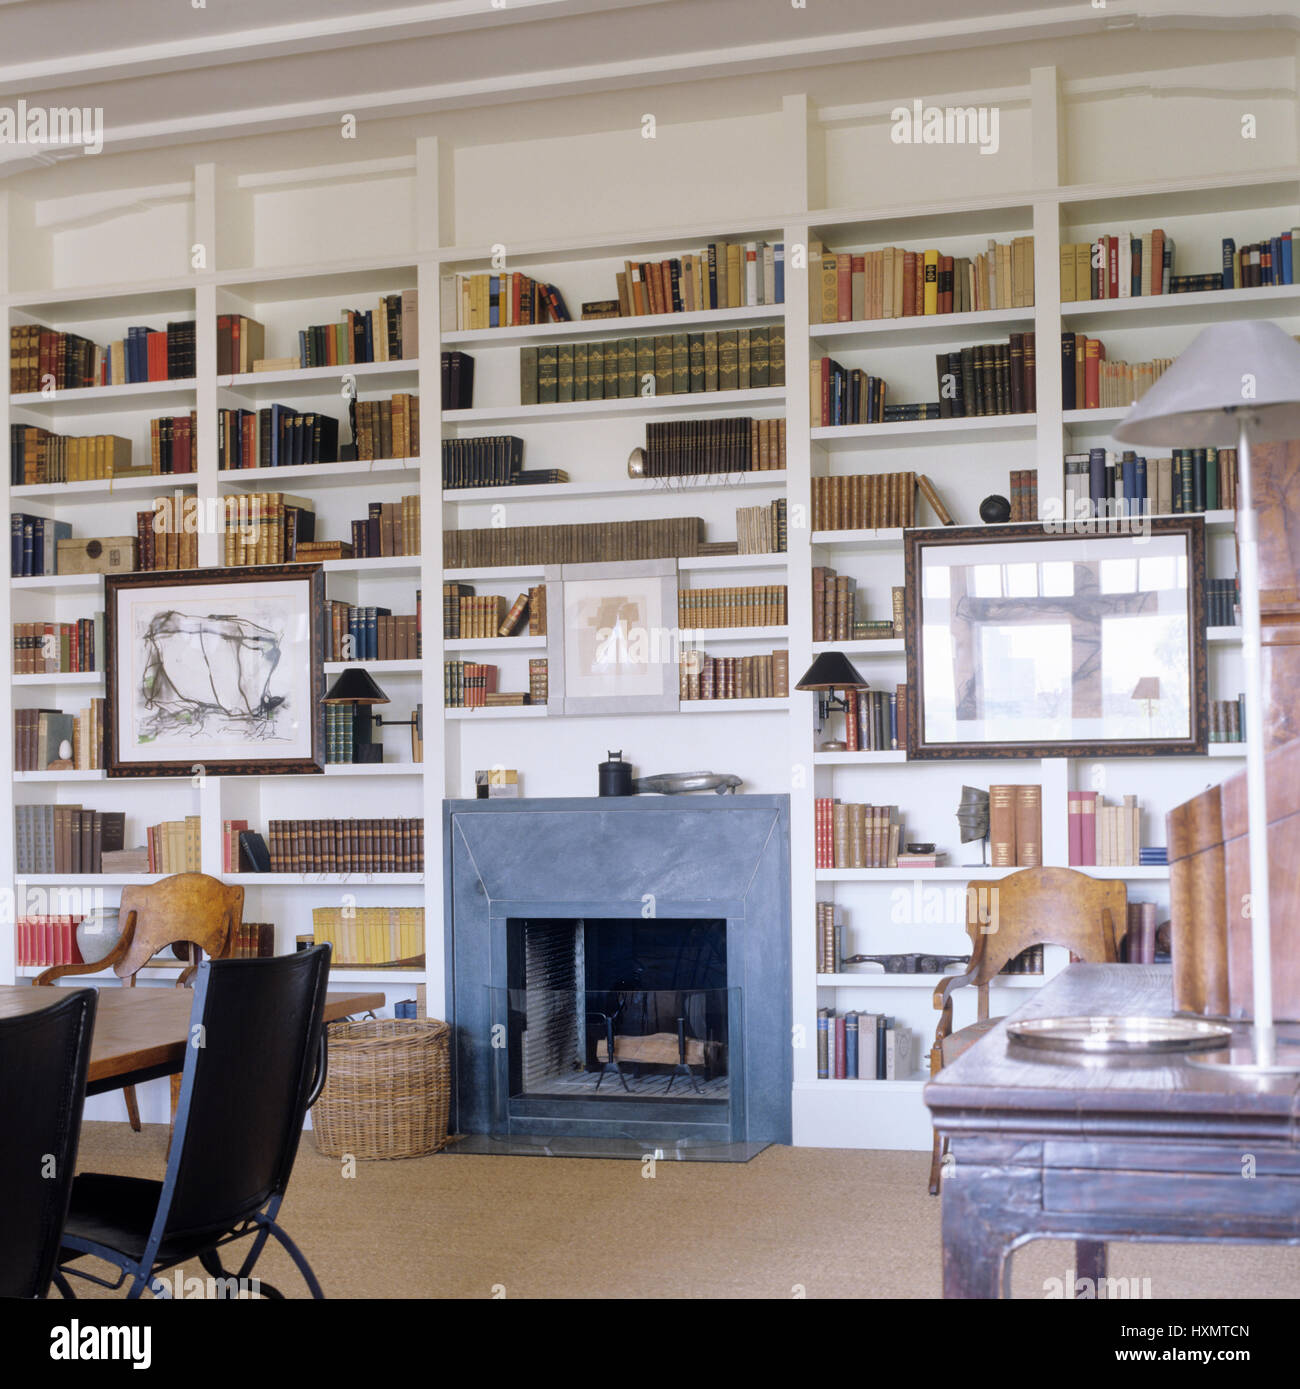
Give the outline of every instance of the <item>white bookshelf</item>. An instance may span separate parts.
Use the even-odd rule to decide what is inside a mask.
[[[195,318],[199,367],[195,380],[9,397],[7,356],[0,367],[0,416],[70,432],[132,432],[139,448],[152,415],[197,410],[200,466],[193,475],[8,489],[9,506],[72,520],[75,535],[112,534],[146,495],[182,488],[208,500],[259,488],[312,495],[332,537],[377,489],[420,491],[423,546],[416,557],[326,562],[328,595],[409,612],[420,587],[426,614],[422,662],[364,662],[402,716],[423,702],[425,762],[411,765],[406,729],[385,730],[389,763],[330,768],[319,787],[308,777],[121,780],[90,773],[14,774],[8,738],[0,768],[19,801],[55,798],[126,810],[130,828],[200,812],[203,868],[247,889],[246,917],[277,921],[279,949],[310,928],[310,907],[341,900],[425,906],[427,967],[419,972],[337,969],[337,981],[381,986],[391,1002],[427,982],[430,1012],[443,1011],[441,801],[471,795],[475,768],[518,766],[525,796],[594,795],[596,764],[616,746],[645,773],[697,766],[741,773],[745,790],[790,794],[794,1021],[812,1034],[818,1005],[842,991],[883,990],[926,1049],[935,1024],[927,977],[816,974],[813,903],[832,895],[853,922],[855,952],[968,949],[960,924],[897,926],[888,917],[897,894],[953,893],[996,869],[815,870],[812,825],[816,795],[904,805],[910,834],[958,854],[953,814],[960,786],[1004,777],[1042,781],[1049,861],[1064,860],[1064,790],[1090,770],[1082,763],[908,763],[903,752],[817,752],[811,697],[686,702],[679,714],[564,720],[537,706],[442,710],[442,660],[464,652],[499,658],[507,688],[527,689],[527,660],[544,638],[442,641],[437,599],[446,580],[509,597],[544,578],[541,565],[443,569],[442,528],[483,525],[487,507],[509,507],[512,525],[701,515],[710,541],[734,538],[734,508],[784,494],[791,511],[788,554],[687,557],[678,565],[683,584],[787,582],[788,626],[688,634],[702,645],[785,645],[792,684],[819,650],[841,649],[889,686],[902,679],[902,641],[811,643],[811,565],[827,563],[856,576],[884,616],[889,587],[902,582],[902,530],[809,531],[812,476],[839,471],[925,471],[958,521],[973,524],[981,496],[1006,490],[1008,469],[1038,467],[1040,506],[1061,495],[1061,458],[1076,438],[1109,434],[1123,411],[1061,411],[1055,349],[1062,331],[1097,333],[1128,352],[1185,345],[1200,325],[1244,315],[1274,316],[1300,332],[1300,286],[1062,305],[1055,279],[1058,246],[1097,228],[1142,230],[1175,218],[1180,242],[1217,265],[1204,248],[1239,225],[1238,242],[1300,222],[1300,189],[1287,147],[1268,168],[1172,175],[1134,154],[1112,181],[1100,182],[1088,118],[1125,107],[1126,95],[1082,93],[1039,68],[1007,101],[1007,154],[931,176],[916,152],[890,146],[887,113],[870,106],[818,109],[799,94],[729,122],[698,121],[698,160],[677,159],[670,185],[688,217],[646,230],[647,178],[634,159],[603,170],[601,205],[616,221],[591,225],[589,199],[534,211],[513,177],[479,177],[465,151],[412,130],[407,153],[304,167],[295,148],[283,163],[234,139],[192,170],[183,235],[144,194],[140,175],[102,155],[88,175],[134,195],[132,233],[149,254],[126,259],[127,272],[96,252],[97,216],[69,211],[21,178],[0,194],[0,295],[11,323],[37,321],[109,341],[127,324]],[[810,322],[808,278],[787,261],[785,304],[687,314],[444,333],[439,308],[442,276],[486,270],[504,237],[510,266],[557,282],[570,302],[611,297],[621,262],[693,252],[714,238],[853,247],[941,245],[962,255],[1031,231],[1036,239],[1034,308],[829,325]],[[520,346],[767,324],[785,326],[785,387],[522,407],[515,372]],[[1039,402],[1036,415],[809,428],[809,357],[925,355],[1016,331],[1037,333]],[[408,389],[420,394],[423,460],[218,471],[217,408],[303,400],[340,416],[342,375],[367,398]],[[360,875],[222,873],[220,822],[333,815],[424,815],[424,873]],[[243,311],[268,325],[268,356],[281,356],[289,332],[411,287],[420,293],[419,360],[217,377],[215,315]],[[687,480],[629,480],[624,460],[650,420],[738,414],[788,418],[786,470]],[[795,1142],[929,1148],[922,1075],[895,1082],[817,1080],[814,1046],[795,1050]],[[496,432],[522,433],[531,466],[564,466],[573,481],[558,486],[438,490],[440,440]],[[1154,843],[1166,809],[1238,769],[1245,745],[1211,744],[1208,756],[1106,765],[1118,789],[1140,791]],[[98,576],[52,575],[2,584],[3,621],[74,619],[104,606]],[[0,719],[11,727],[13,707],[97,693],[102,675],[33,675],[6,683]],[[441,412],[441,350],[469,350],[481,366],[474,409]],[[1237,689],[1240,635],[1232,628],[1210,630],[1211,697]],[[15,876],[11,837],[0,835],[0,885],[116,889],[150,875],[67,880]],[[516,136],[481,157],[526,179],[538,160],[533,141]],[[1095,870],[1167,902],[1167,868]],[[1230,571],[1232,517],[1208,513],[1212,574]],[[749,170],[741,155],[752,141],[763,147],[760,173],[731,181],[724,214],[716,197],[718,165]],[[15,977],[12,925],[0,936],[0,981]],[[219,563],[219,536],[200,536],[200,563]],[[204,267],[182,271],[196,242],[210,250]],[[1035,976],[1008,976],[996,988],[1033,989]]]

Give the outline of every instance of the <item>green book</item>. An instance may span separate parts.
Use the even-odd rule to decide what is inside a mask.
[[[1206,452],[1205,475],[1205,511],[1210,511],[1220,509],[1217,448],[1207,448]]]
[[[705,334],[699,333],[688,334],[689,368],[689,389],[691,393],[703,392],[705,388]]]
[[[556,403],[558,398],[557,393],[558,371],[558,349],[554,344],[537,348],[537,403],[541,404]]]
[[[618,341],[618,398],[634,398],[637,394],[637,338],[625,338]]]
[[[688,394],[691,388],[690,377],[690,364],[689,335],[684,333],[673,334],[672,343],[672,389],[675,394]]]
[[[749,329],[742,329],[737,331],[737,389],[745,390],[750,388],[750,379],[751,333]]]
[[[769,328],[769,386],[780,387],[786,385],[784,348],[785,344],[784,323],[778,322]]]
[[[750,329],[749,387],[756,389],[764,388],[769,385],[769,347],[770,343],[769,330],[765,325]]]
[[[603,399],[605,392],[605,344],[598,341],[587,344],[587,398],[593,400]]]
[[[571,403],[574,399],[574,344],[559,344],[557,351],[557,394],[556,399],[558,403]]]
[[[738,346],[736,330],[719,330],[716,335],[718,340],[717,353],[718,357],[717,380],[717,389],[724,391],[737,390],[738,372]]]
[[[673,338],[669,335],[661,335],[654,338],[654,371],[656,395],[667,395],[673,393]]]
[[[639,337],[635,340],[635,386],[634,395],[647,395],[652,390],[657,390],[657,383],[655,379],[655,339],[651,337]],[[651,387],[647,387],[648,380],[656,383]]]
[[[719,361],[718,354],[718,332],[709,332],[704,334],[704,391],[709,392],[718,390]]]
[[[538,403],[539,380],[538,375],[538,361],[539,349],[534,347],[525,347],[520,349],[520,404],[525,405],[534,405]]]
[[[579,343],[574,345],[573,354],[573,401],[586,401],[588,397],[589,343]]]

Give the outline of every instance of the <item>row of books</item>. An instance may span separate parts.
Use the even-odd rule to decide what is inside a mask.
[[[788,620],[787,600],[788,590],[786,585],[752,585],[720,587],[678,589],[678,621],[681,628],[688,631],[742,627],[785,626]]]
[[[1210,723],[1208,740],[1211,744],[1220,743],[1242,743],[1246,739],[1244,694],[1239,694],[1237,698],[1229,700],[1215,699],[1209,701],[1209,719]]]
[[[1300,228],[1292,228],[1264,241],[1237,246],[1234,238],[1222,238],[1222,255],[1221,287],[1227,289],[1283,285],[1296,283],[1294,276],[1295,265],[1293,259],[1295,242],[1300,239]]]
[[[147,872],[167,874],[202,871],[200,817],[193,815],[180,820],[165,821],[147,828]]]
[[[254,411],[243,409],[218,409],[218,466],[220,470],[290,466],[337,462],[339,457],[339,419],[320,412],[279,404],[273,404]]]
[[[818,797],[815,802],[815,830],[816,868],[888,868],[897,866],[902,826],[899,807],[895,805],[879,806],[856,803],[843,803],[831,797]]]
[[[258,321],[239,314],[218,314],[216,324],[217,345],[216,366],[218,376],[225,377],[254,371],[257,363],[265,358],[265,326]]]
[[[534,658],[529,660],[529,687],[527,703],[534,705],[545,706],[549,699],[549,666],[547,658]]]
[[[234,928],[233,937],[228,950],[228,957],[238,959],[272,957],[275,953],[275,923],[241,921]]]
[[[907,749],[907,727],[906,684],[898,684],[893,691],[870,689],[845,691],[845,746],[847,751],[897,751]]]
[[[550,475],[560,470],[535,470],[530,473],[522,471],[525,441],[519,436],[502,435],[444,439],[441,444],[441,480],[444,489],[459,489],[475,487],[521,485],[561,479],[558,475],[553,480]]]
[[[812,641],[819,642],[890,638],[904,636],[904,588],[894,585],[891,589],[891,619],[872,622],[861,622],[856,618],[857,580],[851,576],[841,575],[828,566],[815,566],[812,571]]]
[[[104,347],[75,333],[54,331],[36,323],[11,326],[10,389],[15,395],[39,392],[51,384],[57,390],[187,379],[195,377],[195,323],[191,321],[169,322],[164,331],[135,325],[127,329],[125,337]]]
[[[355,519],[350,522],[352,554],[357,558],[411,556],[420,555],[420,496],[414,493],[395,502],[370,502],[366,519]]]
[[[813,357],[810,361],[810,423],[813,428],[890,421],[903,418],[899,413],[899,408],[886,403],[887,385],[884,380],[858,368],[848,368],[828,357]]]
[[[1092,517],[1184,514],[1236,508],[1237,466],[1236,449],[1175,449],[1170,457],[1148,459],[1130,450],[1119,454],[1099,447],[1085,453],[1067,454],[1064,461],[1064,503],[1066,519],[1074,520]]]
[[[860,1079],[891,1080],[909,1078],[916,1068],[911,1030],[899,1020],[886,1015],[853,1010],[841,1015],[833,1007],[818,1008],[817,1021],[817,1074],[819,1079],[853,1080]]]
[[[536,280],[518,271],[501,273],[479,272],[444,277],[441,286],[442,331],[462,331],[571,321],[571,316],[562,294],[555,285]]]
[[[281,873],[356,873],[423,872],[424,862],[424,818],[270,820],[267,837],[270,871]]]
[[[1141,863],[1140,822],[1141,813],[1136,795],[1124,795],[1119,804],[1108,804],[1102,795],[1095,791],[1071,790],[1067,792],[1068,860],[1070,866],[1088,867],[1135,866]]]
[[[624,271],[616,274],[618,316],[650,315],[781,304],[784,300],[784,244],[756,240],[744,243],[712,242],[700,252],[656,262],[624,262]],[[583,318],[593,317],[586,312],[590,306],[583,304]]]
[[[1120,947],[1121,962],[1140,964],[1154,964],[1157,960],[1157,904],[1153,902],[1140,902],[1128,901],[1126,916],[1126,929]]]
[[[943,525],[952,524],[952,520],[929,479],[912,471],[884,474],[851,474],[812,478],[812,526],[814,531],[911,527],[916,525],[916,493],[918,486]]]
[[[444,662],[444,700],[446,708],[464,708],[489,707],[491,697],[497,695],[498,669],[495,665],[452,659]]]
[[[225,375],[263,370],[286,370],[418,359],[418,291],[410,289],[399,293],[380,296],[375,309],[341,309],[342,321],[305,327],[297,332],[297,357],[267,359],[264,354],[265,329],[259,322],[237,315],[218,315],[218,375]]]
[[[150,421],[150,469],[153,474],[194,473],[198,467],[198,442],[197,411],[191,411],[186,415],[158,417]]]
[[[55,709],[19,708],[14,709],[14,771],[21,772],[56,770],[99,770],[103,767],[104,698],[94,697],[87,708],[75,716]],[[64,743],[71,749],[67,754],[62,751]]]
[[[446,640],[469,639],[493,639],[523,633],[523,623],[527,620],[527,635],[545,635],[545,585],[536,585],[518,596],[507,609],[504,595],[476,595],[472,585],[447,581],[443,586],[443,635]]]
[[[326,661],[381,661],[418,659],[421,654],[421,593],[417,590],[416,613],[394,615],[389,608],[375,605],[355,605],[342,600],[328,600],[327,650]]]
[[[1090,242],[1063,244],[1060,248],[1061,302],[1078,302],[1166,294],[1180,290],[1214,287],[1200,284],[1199,277],[1182,277],[1192,282],[1179,284],[1175,271],[1175,242],[1161,228],[1145,233],[1105,234]]]
[[[1238,579],[1234,578],[1207,579],[1206,584],[1206,614],[1208,627],[1234,626],[1238,624],[1237,610],[1240,599]]]
[[[995,784],[989,786],[989,822],[990,862],[993,867],[1030,867],[1042,865],[1042,784]]]
[[[780,387],[785,384],[784,327],[775,324],[745,328],[627,338],[605,342],[551,344],[520,349],[520,404],[529,405]]]
[[[11,457],[10,486],[102,480],[131,476],[148,476],[152,470],[149,464],[132,465],[132,441],[115,435],[65,436],[32,425],[10,424]]]
[[[936,355],[939,418],[958,418],[1030,413],[1036,412],[1036,335],[1032,332],[1010,334],[1007,343],[974,345]]]
[[[778,497],[769,504],[736,508],[737,543],[734,553],[747,554],[785,553],[787,549],[787,499]]]
[[[666,477],[782,469],[786,468],[786,423],[784,419],[754,419],[747,417],[670,421],[652,421],[647,424],[643,475],[647,477]]]
[[[356,401],[356,436],[354,441],[357,459],[361,461],[396,459],[418,459],[420,455],[420,416],[418,395],[398,392],[387,400]]]
[[[121,850],[124,843],[125,813],[84,809],[79,805],[14,805],[16,869],[20,874],[52,874],[97,873],[108,871],[103,860],[104,853]]]
[[[133,565],[138,572],[147,572],[180,569],[194,569],[198,567],[198,533],[201,528],[201,505],[197,496],[154,497],[152,510],[136,512],[135,560]]]
[[[1128,407],[1141,397],[1173,363],[1175,358],[1156,358],[1148,362],[1132,363],[1108,360],[1104,344],[1099,340],[1069,333],[1062,333],[1062,402],[1064,410]]]
[[[23,915],[15,921],[16,964],[20,968],[28,967],[45,968],[59,965],[84,963],[77,937],[77,927],[85,918],[80,915]]]
[[[313,937],[316,944],[327,943],[331,945],[331,964],[338,966],[371,966],[398,963],[417,965],[423,963],[425,950],[423,907],[315,907],[312,913]]]
[[[473,408],[474,360],[469,354],[458,351],[442,351],[440,360],[441,372],[441,401],[443,410]]]
[[[679,692],[681,701],[741,699],[786,698],[789,693],[789,659],[786,650],[773,650],[770,654],[735,657],[712,657],[700,649],[682,651],[679,667]]]
[[[1010,520],[1014,522],[1021,521],[1035,521],[1039,519],[1038,488],[1037,469],[1018,469],[1010,471],[1009,482],[1009,497],[1011,508]]]
[[[13,624],[13,674],[31,674],[82,673],[104,670],[104,614],[100,611],[91,618],[82,618],[72,622],[22,622]]]
[[[860,253],[837,253],[814,242],[809,249],[810,263],[820,268],[820,283],[809,298],[812,320],[826,323],[977,311],[1034,306],[1033,236],[1022,236],[1001,244],[989,238],[986,251],[971,257],[946,255],[935,249],[913,251],[893,246]]]
[[[25,513],[11,513],[11,577],[26,577],[52,575],[58,572],[57,542],[71,538],[71,523]]]
[[[274,491],[242,493],[224,497],[223,565],[234,567],[285,563],[300,557],[298,548],[315,537],[315,504],[311,499]]]
[[[341,704],[324,704],[326,757],[326,765],[349,764],[354,763],[356,744],[356,721],[359,716],[371,720],[374,712],[367,706],[358,706],[352,702]]]
[[[618,522],[579,523],[544,526],[493,527],[443,531],[444,564],[450,569],[599,562],[672,557],[692,557],[701,553],[705,527],[701,517],[671,517]]]

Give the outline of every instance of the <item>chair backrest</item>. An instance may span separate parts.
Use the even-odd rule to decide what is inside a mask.
[[[967,932],[972,942],[972,963],[976,969],[975,985],[979,988],[979,1019],[988,1018],[988,988],[1005,964],[1033,944],[1061,945],[1089,963],[1118,962],[1118,933],[1127,928],[1127,893],[1123,881],[1100,880],[1068,868],[1035,866],[997,880],[970,882],[967,889]]]
[[[197,972],[188,1046],[163,1192],[152,1237],[191,1235],[226,1229],[265,1205],[272,1196],[283,1193],[293,1166],[317,1063],[330,956],[328,944],[291,955],[203,962]]]
[[[56,1001],[39,1010],[0,1020],[0,1297],[39,1298],[46,1296],[59,1249],[76,1161],[97,995],[95,990],[57,990]]]
[[[202,873],[181,873],[152,884],[125,887],[121,892],[119,913],[123,932],[130,932],[129,945],[122,959],[114,967],[115,974],[124,979],[132,978],[158,952],[176,943],[193,942],[211,959],[225,958],[233,949],[243,910],[244,890]]]

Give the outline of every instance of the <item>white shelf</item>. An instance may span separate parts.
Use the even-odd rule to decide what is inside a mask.
[[[419,576],[421,571],[421,557],[417,555],[407,556],[378,557],[331,560],[323,561],[324,574],[354,574],[359,577],[383,579]]]
[[[539,423],[661,414],[693,414],[698,413],[733,414],[750,408],[783,407],[787,395],[784,387],[758,389],[668,394],[656,396],[532,405],[519,405],[445,411],[443,417],[444,427]]]
[[[784,642],[788,639],[789,628],[785,625],[751,626],[692,629],[681,629],[678,634],[681,644],[700,645],[736,642],[773,641]]]
[[[544,576],[544,565],[533,565],[512,566],[504,565],[497,567],[475,567],[443,570],[443,578],[444,582],[511,581],[541,580]]]
[[[847,1095],[855,1092],[891,1090],[919,1095],[929,1078],[918,1073],[912,1077],[897,1080],[831,1079],[821,1078],[801,1084],[799,1088],[807,1087],[818,1090],[833,1087]]]
[[[418,777],[423,775],[424,768],[422,763],[405,763],[390,762],[386,763],[354,764],[341,763],[325,765],[324,774],[327,778],[346,777]]]
[[[14,782],[57,782],[76,783],[107,780],[107,772],[101,769],[19,771],[14,773]],[[172,781],[176,778],[165,778]],[[131,778],[137,780],[141,778]]]
[[[14,686],[101,686],[104,682],[104,672],[58,672],[56,673],[33,673],[13,675],[10,680]]]
[[[901,763],[907,761],[907,751],[890,749],[877,751],[844,751],[818,752],[814,753],[814,765],[858,765],[878,763]]]
[[[11,408],[67,415],[101,414],[117,410],[127,411],[176,407],[192,408],[196,397],[197,380],[190,378],[185,380],[155,381],[123,385],[59,390],[48,395],[38,392],[17,394],[10,397]]]
[[[879,528],[814,531],[811,536],[811,544],[822,548],[867,551],[897,550],[901,552],[905,533],[902,528]]]
[[[546,648],[548,640],[547,636],[519,636],[488,638],[467,638],[445,639],[443,643],[444,651],[477,651],[503,653],[522,650],[541,650]]]
[[[715,555],[678,558],[677,564],[680,572],[749,569],[787,569],[789,556],[785,551],[756,554]]]
[[[951,881],[975,879],[992,880],[1007,876],[1021,870],[1016,867],[943,866],[930,868],[815,869],[815,877],[818,882],[854,882],[861,883],[880,882]]]
[[[837,642],[813,642],[811,648],[814,654],[835,651],[860,658],[875,656],[897,655],[905,653],[905,642],[903,638],[881,638],[879,639],[856,639]]]
[[[10,488],[11,502],[38,501],[71,505],[82,505],[111,501],[116,495],[140,492],[164,492],[198,487],[198,476],[194,473],[174,473],[57,483],[25,484]]]
[[[373,386],[381,380],[386,386],[392,378],[408,377],[414,379],[420,370],[417,359],[384,362],[343,364],[319,367],[260,372],[240,373],[216,377],[218,389],[245,394],[286,387],[301,394],[338,394],[340,381],[348,375]]]
[[[515,706],[456,708],[445,708],[443,712],[446,719],[453,721],[476,719],[485,721],[507,719],[545,718],[549,710],[546,705],[522,705]]]
[[[854,972],[846,971],[835,974],[817,974],[817,987],[852,988],[914,988],[932,991],[942,979],[961,972],[961,967],[954,966],[948,974],[890,974],[870,971]],[[1047,982],[1047,975],[1013,975],[999,976],[990,981],[990,987],[1003,987],[1025,989],[1037,989]]]
[[[771,698],[737,699],[685,700],[680,701],[680,712],[686,714],[733,714],[775,712],[787,712],[791,706],[788,698],[773,697]]]
[[[423,673],[424,661],[417,659],[377,660],[328,661],[322,664],[325,675],[337,675],[348,669],[361,668],[379,677],[398,675],[418,675]]]
[[[520,501],[560,501],[591,497],[637,497],[690,496],[704,493],[748,489],[785,490],[787,475],[786,470],[749,470],[741,472],[698,474],[640,479],[616,478],[599,481],[444,489],[442,496],[444,503],[464,506],[505,500]]]
[[[1220,743],[1207,745],[1207,756],[1222,758],[1237,758],[1244,759],[1246,755],[1246,742],[1238,743]]]
[[[137,874],[25,874],[20,872],[15,874],[17,883],[35,886],[67,887],[72,886],[112,886],[147,885],[157,882],[170,875],[161,872]]]
[[[1209,644],[1240,645],[1242,641],[1242,629],[1238,626],[1220,626],[1206,628],[1206,639]]]
[[[693,312],[630,316],[610,319],[593,319],[535,325],[521,325],[499,328],[443,331],[441,345],[447,349],[518,347],[541,343],[656,335],[677,331],[721,329],[775,322],[784,316],[784,304],[775,304]]]
[[[75,593],[103,593],[103,575],[56,574],[51,575],[10,578],[11,587],[18,591],[49,592],[56,594]]]
[[[420,476],[418,459],[387,459],[377,460],[311,464],[286,467],[263,467],[220,470],[217,474],[219,490],[260,489],[268,482],[274,485],[271,490],[298,490],[303,482],[313,489],[324,487],[356,487],[378,483],[386,484],[407,483],[418,486]]]
[[[1150,295],[1103,300],[1068,301],[1061,304],[1062,325],[1077,331],[1090,328],[1101,330],[1111,326],[1117,329],[1155,328],[1171,325],[1200,325],[1251,318],[1300,316],[1300,285],[1283,285],[1179,294]]]
[[[812,442],[830,451],[861,451],[870,441],[885,439],[894,444],[923,444],[934,441],[949,443],[970,442],[1012,442],[1034,439],[1036,429],[1036,416],[1032,414],[1010,415],[813,427],[810,431]]]
[[[992,332],[1001,335],[1016,331],[1033,331],[1035,321],[1033,307],[952,313],[902,316],[894,318],[827,323],[810,323],[809,328],[813,356],[834,355],[835,350],[918,344],[971,339]],[[824,352],[818,350],[819,343],[824,346]]]

